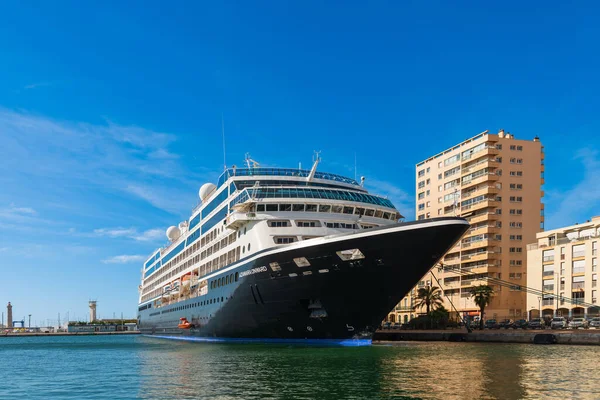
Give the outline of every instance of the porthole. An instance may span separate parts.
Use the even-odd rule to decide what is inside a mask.
[[[249,242],[248,247],[248,251],[250,251],[251,245]]]
[[[242,237],[241,236],[241,231],[238,231],[238,238]]]
[[[243,246],[242,249],[242,254],[246,253],[245,252],[245,246]]]
[[[223,302],[223,297],[221,297],[221,302]]]
[[[239,277],[239,273],[237,271],[235,274],[235,281],[237,282]]]
[[[229,283],[229,276],[226,276],[225,281],[225,285],[228,285]]]
[[[247,230],[246,226],[244,229],[244,236],[246,234]]]

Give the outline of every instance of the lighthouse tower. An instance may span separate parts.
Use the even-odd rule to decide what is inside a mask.
[[[13,323],[12,306],[10,302],[9,302],[7,306],[7,327],[9,328],[13,328]]]

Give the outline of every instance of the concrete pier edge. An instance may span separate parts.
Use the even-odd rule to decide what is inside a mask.
[[[373,343],[382,342],[407,341],[437,341],[460,342],[517,343],[544,344],[594,345],[600,345],[600,330],[568,331],[537,330],[513,331],[476,331],[469,333],[465,331],[454,330],[444,331],[379,331],[374,334]]]

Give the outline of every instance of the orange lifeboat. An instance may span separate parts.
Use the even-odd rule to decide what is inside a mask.
[[[183,318],[180,318],[180,323],[178,324],[178,328],[183,329],[189,329],[193,326],[185,317],[181,317]]]

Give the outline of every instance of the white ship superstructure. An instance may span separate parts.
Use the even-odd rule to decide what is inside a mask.
[[[193,210],[189,220],[168,228],[167,235],[171,244],[154,252],[144,264],[140,289],[140,310],[152,302],[155,309],[184,297],[199,296],[207,293],[206,277],[211,274],[219,274],[222,268],[259,251],[276,246],[343,233],[352,232],[396,223],[402,216],[387,198],[370,194],[356,180],[333,174],[317,172],[318,158],[310,170],[270,168],[260,168],[251,160],[246,168],[229,168],[220,177],[217,185],[206,183],[199,190],[200,203]]]

